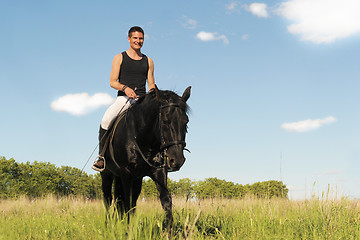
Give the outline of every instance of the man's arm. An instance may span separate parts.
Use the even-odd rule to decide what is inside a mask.
[[[149,92],[153,91],[155,88],[154,71],[154,64],[152,59],[150,58],[148,58],[148,62],[149,66],[147,79],[148,83]]]
[[[124,85],[119,82],[118,81],[120,69],[122,62],[122,54],[117,54],[114,58],[113,60],[112,67],[110,75],[110,86],[115,89],[117,90],[124,91],[125,94],[130,98],[136,99],[137,97],[134,91],[130,88]]]

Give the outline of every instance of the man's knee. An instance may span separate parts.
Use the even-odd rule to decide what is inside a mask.
[[[107,118],[104,117],[101,122],[101,128],[105,129],[103,130],[108,130],[111,124],[112,120],[113,119]]]

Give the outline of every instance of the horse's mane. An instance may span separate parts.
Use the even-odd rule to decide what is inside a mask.
[[[159,109],[161,105],[165,105],[171,103],[178,104],[182,110],[186,113],[190,112],[189,111],[189,107],[187,104],[179,95],[172,91],[166,90],[158,90],[156,95],[156,93],[155,92],[147,94],[138,99],[138,101],[134,104],[132,108],[138,108],[145,109],[149,108],[151,109],[155,107]]]

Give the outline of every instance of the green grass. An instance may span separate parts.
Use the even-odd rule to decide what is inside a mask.
[[[293,201],[282,199],[261,199],[247,198],[240,200],[217,199],[198,201],[186,201],[179,199],[174,199],[174,224],[171,239],[360,239],[360,206],[358,201],[345,199],[337,200],[322,200],[316,199],[300,201]],[[105,225],[105,211],[101,201],[89,201],[78,199],[59,199],[52,197],[30,201],[27,197],[16,200],[0,200],[0,239],[170,239],[163,223],[165,215],[158,200],[143,201],[139,200],[137,211],[128,225],[126,219],[117,221],[113,219]]]

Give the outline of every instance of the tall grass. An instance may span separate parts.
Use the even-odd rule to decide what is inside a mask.
[[[346,199],[316,199],[300,201],[292,201],[284,199],[264,199],[248,198],[240,200],[213,199],[198,201],[187,201],[180,199],[174,199],[174,223],[171,238],[167,232],[164,223],[165,215],[158,200],[139,201],[136,213],[131,219],[129,225],[127,219],[116,221],[113,214],[106,223],[105,211],[101,201],[91,201],[80,199],[57,199],[53,197],[49,197],[42,199],[30,200],[26,198],[15,200],[0,200],[0,239],[170,239],[308,239],[360,239],[360,206],[358,201]]]

